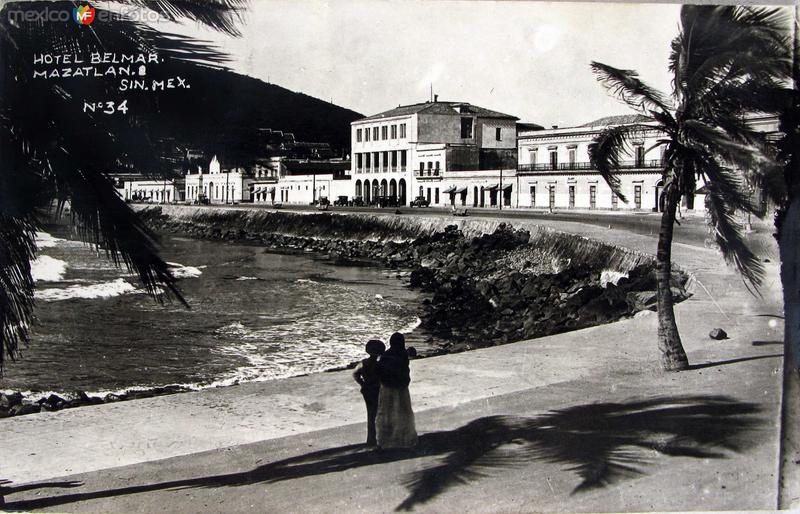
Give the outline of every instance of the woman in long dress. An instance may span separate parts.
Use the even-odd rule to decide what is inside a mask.
[[[382,449],[397,448],[409,448],[417,445],[417,436],[413,411],[411,405],[409,390],[410,378],[409,361],[405,346],[405,340],[403,335],[395,332],[390,339],[390,348],[383,354],[378,362],[378,374],[381,382],[376,423],[377,441],[378,447]]]

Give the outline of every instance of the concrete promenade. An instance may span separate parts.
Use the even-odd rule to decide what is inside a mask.
[[[363,450],[364,406],[349,372],[335,372],[0,420],[0,475],[7,508],[67,512],[304,512],[413,510],[431,512],[751,510],[776,509],[783,324],[777,261],[772,255],[761,299],[748,294],[737,274],[712,250],[677,242],[673,260],[696,276],[693,296],[675,309],[692,370],[667,374],[659,372],[655,313],[588,329],[488,349],[413,361],[411,393],[421,440],[416,451],[379,453]],[[655,237],[579,223],[551,222],[553,227],[653,254]],[[729,340],[712,341],[707,333],[718,326],[727,330]]]

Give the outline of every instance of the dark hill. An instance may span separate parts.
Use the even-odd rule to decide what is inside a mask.
[[[337,150],[349,153],[350,143],[350,122],[364,116],[356,112],[319,99],[250,77],[227,71],[186,63],[174,63],[169,69],[187,80],[191,89],[175,89],[157,93],[158,113],[150,119],[151,134],[157,137],[172,137],[181,142],[207,150],[216,149],[234,134],[247,134],[251,129],[266,128],[293,133],[297,141],[326,142]]]

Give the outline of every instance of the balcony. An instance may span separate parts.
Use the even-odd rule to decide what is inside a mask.
[[[541,172],[564,171],[597,171],[590,162],[576,162],[574,163],[559,163],[555,165],[551,163],[529,164],[522,164],[518,165],[518,172],[525,173]],[[618,169],[623,170],[650,169],[661,169],[664,165],[660,159],[648,160],[639,161],[633,160],[620,162]]]

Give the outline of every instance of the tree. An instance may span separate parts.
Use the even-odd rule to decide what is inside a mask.
[[[783,164],[783,188],[773,192],[773,199],[779,207],[775,218],[776,234],[780,253],[784,311],[784,337],[783,396],[781,417],[780,480],[778,509],[797,509],[800,505],[800,483],[797,464],[800,459],[800,70],[798,28],[800,7],[795,6],[793,30],[793,57],[792,82],[785,95],[784,108],[780,116],[780,131],[783,135],[779,141],[780,160]]]
[[[688,368],[688,364],[675,319],[670,288],[671,266],[671,246],[677,205],[683,195],[694,195],[698,179],[702,178],[708,190],[706,204],[715,239],[727,262],[735,266],[747,284],[757,289],[763,277],[763,265],[745,243],[742,228],[736,219],[737,211],[763,217],[766,213],[765,204],[749,195],[748,182],[773,191],[781,189],[779,167],[765,135],[749,127],[746,116],[751,113],[780,111],[773,94],[782,88],[781,81],[790,75],[792,51],[788,41],[787,10],[736,6],[686,6],[681,9],[679,34],[671,44],[670,69],[672,76],[672,95],[666,95],[645,84],[635,71],[619,69],[593,61],[591,68],[606,88],[630,107],[653,120],[653,124],[639,124],[611,127],[601,132],[590,146],[590,159],[617,196],[625,201],[616,172],[622,155],[630,151],[630,142],[637,132],[653,126],[666,135],[655,146],[664,146],[664,166],[663,175],[665,206],[662,216],[656,257],[657,275],[658,342],[663,368],[674,371]]]
[[[148,9],[170,20],[189,19],[235,36],[239,9],[243,8],[247,0],[123,0],[123,10],[112,12],[97,8],[92,25],[83,25],[72,20],[74,2],[9,3],[4,6],[0,20],[0,151],[4,165],[0,173],[0,371],[6,358],[15,359],[21,346],[27,343],[34,305],[34,282],[31,275],[31,261],[36,255],[35,234],[55,204],[70,204],[72,222],[80,238],[103,249],[110,259],[136,273],[149,294],[161,300],[168,293],[183,301],[166,264],[158,255],[158,239],[117,194],[107,174],[128,163],[142,173],[159,176],[166,169],[147,130],[149,122],[157,116],[159,98],[148,91],[121,93],[119,76],[52,78],[34,77],[38,55],[80,55],[85,59],[93,52],[111,55],[158,54],[160,62],[147,66],[147,78],[170,78],[177,63],[221,67],[226,57],[210,45],[177,35],[160,32],[134,18],[131,8]],[[86,110],[85,100],[111,102],[118,111],[112,116]],[[67,14],[66,19],[50,19],[51,14]],[[65,64],[47,70],[70,67]],[[173,101],[181,101],[177,91]]]

